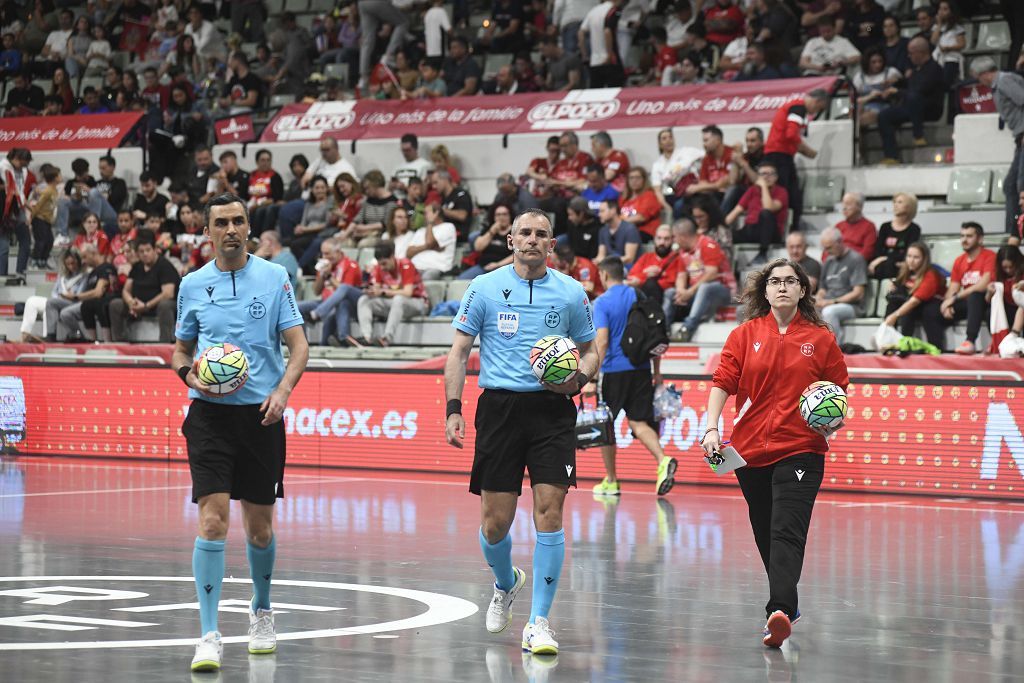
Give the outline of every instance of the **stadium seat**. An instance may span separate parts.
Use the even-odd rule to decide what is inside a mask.
[[[445,300],[445,294],[448,284],[446,281],[425,281],[424,286],[429,298],[429,309],[431,310],[439,303]]]
[[[1003,205],[1005,201],[1004,193],[1003,191],[1005,176],[1002,170],[996,170],[994,173],[993,180],[989,196],[989,203],[994,204]]]
[[[470,280],[453,280],[448,282],[445,297],[445,301],[456,300],[460,301],[468,288],[471,282]]]
[[[279,94],[271,96],[270,107],[273,108],[281,107],[295,102],[295,96],[291,94]]]
[[[845,188],[845,179],[841,176],[834,176],[823,174],[815,174],[806,176],[803,200],[805,212],[825,212],[833,210],[836,204],[841,201]]]
[[[851,112],[851,107],[849,98],[845,96],[836,96],[831,99],[830,106],[830,113],[829,118],[833,120],[850,118]]]
[[[325,78],[336,78],[347,83],[348,69],[348,65],[341,63],[327,63],[324,68],[324,74]]]
[[[493,77],[501,66],[510,65],[514,59],[514,54],[510,53],[488,53],[484,56],[483,73],[484,79]]]
[[[951,172],[948,183],[946,204],[937,204],[932,207],[932,211],[940,211],[961,210],[969,205],[985,203],[989,199],[992,176],[991,170],[984,169],[956,168]]]
[[[977,40],[974,46],[976,51],[982,52],[1003,52],[1009,50],[1011,42],[1009,27],[1006,21],[982,22],[978,27]]]
[[[354,261],[358,262],[360,249],[357,247],[344,247],[342,250],[348,258]]]
[[[337,3],[333,0],[310,0],[308,8],[309,12],[315,12],[319,14],[325,14],[332,11]]]
[[[118,67],[123,70],[128,67],[131,60],[131,54],[125,51],[117,50],[110,53],[110,64]]]
[[[80,96],[88,86],[90,86],[102,91],[103,83],[103,76],[84,76],[80,79],[78,92]]]
[[[954,261],[964,251],[958,239],[942,239],[934,241],[930,245],[932,262],[950,272]]]
[[[375,261],[374,248],[370,247],[362,248],[359,251],[357,262],[360,268],[364,269],[371,263]]]

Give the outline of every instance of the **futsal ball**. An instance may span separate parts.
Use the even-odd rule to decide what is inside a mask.
[[[799,402],[800,412],[810,428],[834,428],[843,422],[847,411],[848,400],[844,390],[840,386],[828,381],[817,381],[808,386],[802,393]]]
[[[247,380],[249,371],[248,361],[242,349],[230,343],[219,343],[211,346],[204,351],[199,358],[196,371],[200,380],[208,385],[207,391],[212,394],[227,395],[241,388]]]
[[[530,362],[534,373],[539,380],[552,384],[560,384],[564,383],[573,377],[579,369],[580,353],[577,347],[571,339],[555,335],[550,335],[542,338],[535,343],[530,353]]]

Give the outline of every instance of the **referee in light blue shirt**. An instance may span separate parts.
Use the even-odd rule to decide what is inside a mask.
[[[505,630],[511,622],[511,604],[526,580],[525,572],[512,565],[510,530],[526,468],[530,472],[537,537],[533,561],[533,601],[530,618],[523,631],[522,647],[534,654],[557,654],[558,648],[548,620],[564,557],[562,510],[568,486],[575,486],[575,405],[571,399],[597,370],[597,359],[591,343],[596,335],[588,296],[578,281],[546,267],[554,244],[553,229],[544,211],[527,210],[517,217],[507,238],[514,263],[473,279],[453,320],[455,339],[445,368],[446,412],[446,438],[453,447],[462,448],[465,430],[461,401],[467,363],[475,337],[480,335],[480,396],[475,417],[476,441],[469,491],[481,496],[483,522],[479,537],[483,553],[495,576],[494,594],[485,619],[487,631],[495,633]],[[581,350],[580,372],[561,385],[541,385],[532,372],[529,355],[537,340],[552,334],[571,338]]]
[[[186,439],[193,486],[193,501],[199,504],[199,534],[194,545],[193,566],[200,608],[201,635],[191,667],[193,671],[215,671],[221,667],[222,645],[217,623],[217,609],[225,567],[224,550],[228,526],[230,498],[241,500],[254,595],[250,610],[249,653],[270,654],[277,649],[270,598],[270,585],[276,549],[272,526],[273,504],[281,496],[285,456],[285,432],[281,419],[289,397],[308,361],[308,348],[293,290],[285,268],[246,253],[249,219],[244,200],[230,193],[213,197],[205,209],[205,234],[215,247],[216,259],[182,279],[179,291],[175,349],[171,364],[188,387],[192,402],[181,430]],[[243,349],[249,364],[249,380],[231,395],[210,395],[192,367],[199,353],[216,343],[231,343]],[[291,353],[286,368],[281,348],[282,338]]]

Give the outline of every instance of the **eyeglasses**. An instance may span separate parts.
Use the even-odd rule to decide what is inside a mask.
[[[761,177],[773,177],[777,175],[777,173],[772,171],[759,171],[758,174]]]
[[[790,276],[791,277],[782,278],[772,277],[768,278],[766,282],[769,287],[777,288],[784,284],[787,288],[796,287],[800,284],[799,278]]]

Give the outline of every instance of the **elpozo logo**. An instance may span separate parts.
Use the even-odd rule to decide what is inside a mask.
[[[527,114],[527,118],[533,128],[554,128],[580,126],[586,123],[606,120],[613,117],[619,112],[621,104],[617,98],[613,96],[593,101],[578,101],[568,98],[561,100],[544,101],[534,106]]]
[[[281,141],[296,140],[317,140],[325,133],[340,131],[352,125],[356,118],[353,110],[354,102],[326,102],[312,104],[307,111],[301,114],[286,114],[278,117],[271,125],[272,131]]]

